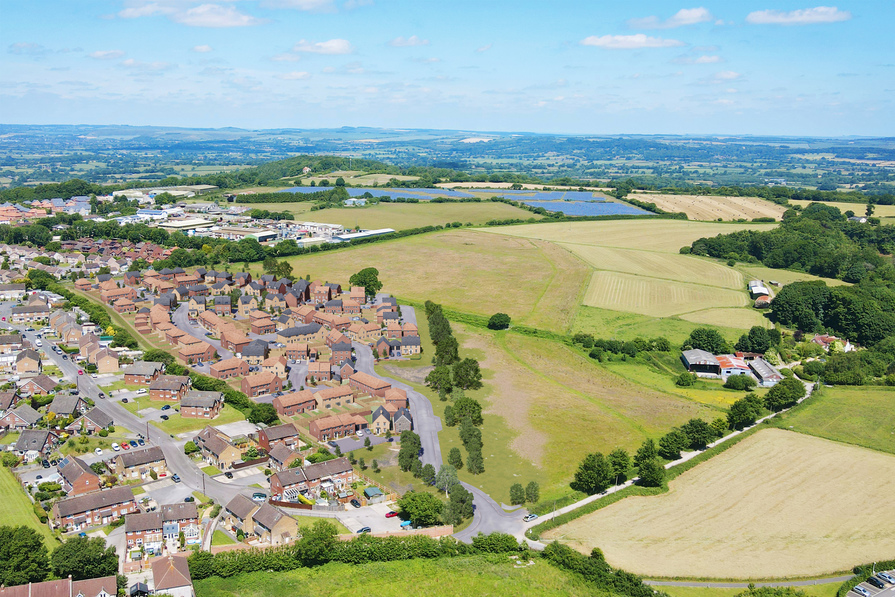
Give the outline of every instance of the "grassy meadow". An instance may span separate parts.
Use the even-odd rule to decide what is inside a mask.
[[[0,466],[0,526],[16,526],[23,525],[35,529],[43,539],[49,550],[55,548],[59,543],[47,525],[40,523],[35,513],[31,502],[10,469]]]
[[[559,538],[588,554],[593,547],[601,547],[609,563],[635,573],[663,577],[716,578],[779,578],[824,575],[848,569],[856,563],[889,558],[895,549],[895,537],[882,521],[891,518],[891,479],[895,472],[895,456],[778,429],[765,429],[669,482],[669,493],[647,497],[630,497],[544,533],[544,539]]]
[[[363,228],[368,229],[391,228],[398,230],[458,222],[481,225],[491,220],[542,218],[540,216],[519,208],[499,202],[471,203],[439,203],[421,202],[419,203],[383,203],[362,207],[330,208],[309,212],[310,202],[307,210],[301,210],[303,220],[317,221],[343,225],[347,228]],[[292,204],[277,204],[280,210],[292,211]]]
[[[396,597],[414,594],[447,597],[465,597],[471,595],[538,595],[545,597],[608,596],[612,594],[597,590],[575,577],[538,560],[529,566],[516,566],[514,561],[505,556],[472,556],[431,560],[413,560],[355,565],[332,563],[314,568],[303,568],[286,572],[257,572],[224,579],[215,577],[195,582],[196,597],[313,597],[324,594],[333,597],[354,597],[360,593],[367,597]]]

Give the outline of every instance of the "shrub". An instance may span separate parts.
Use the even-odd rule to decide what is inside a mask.
[[[757,383],[755,379],[749,375],[730,375],[724,385],[725,388],[743,391],[746,391],[754,388]]]
[[[510,326],[511,320],[510,316],[504,313],[494,313],[489,320],[487,326],[489,329],[496,330],[501,330],[506,329]]]

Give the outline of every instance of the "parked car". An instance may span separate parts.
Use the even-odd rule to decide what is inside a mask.
[[[327,444],[328,445],[333,448],[335,448],[339,445],[334,441],[328,441]]]
[[[162,411],[169,410],[171,407],[171,405],[165,404],[167,405],[163,405],[161,408]]]
[[[192,496],[188,496],[184,498],[184,502],[188,502],[187,503],[196,501],[194,500],[196,499]]]
[[[112,443],[111,446],[112,450],[117,452],[118,451],[121,449],[118,443]]]
[[[863,597],[871,597],[871,593],[865,588],[861,586],[856,586],[851,590]]]
[[[232,479],[234,475],[233,474],[231,471],[228,471],[224,473],[225,477],[229,479]]]
[[[875,577],[871,576],[867,580],[866,582],[878,589],[883,589],[887,586],[882,581]]]
[[[30,327],[29,327],[24,330],[27,332],[34,332],[35,330],[34,328]]]
[[[91,374],[91,378],[96,379],[98,378],[98,375],[96,373],[92,373],[94,374]]]
[[[267,495],[263,493],[259,492],[256,492],[252,494],[252,500],[258,502],[258,501],[262,502],[267,500]]]
[[[137,396],[138,395],[143,395],[147,394],[147,389],[143,388],[141,388],[136,391]]]
[[[181,479],[178,474],[173,474],[172,477],[171,477],[175,484],[176,483],[180,483],[181,481]]]
[[[138,447],[138,444],[136,440],[130,440],[129,445],[134,448]]]
[[[386,518],[390,518],[397,517],[398,515],[398,513],[394,511],[389,511],[385,516]]]
[[[101,455],[103,452],[101,448],[97,448],[94,451],[97,455]]]
[[[137,442],[140,445],[138,446],[143,446],[145,445],[145,441],[141,438],[142,439],[138,439]]]
[[[400,526],[402,528],[412,527],[413,524],[412,521],[405,521],[401,523]]]
[[[534,520],[538,518],[538,515],[533,513],[527,515],[523,517],[523,521],[525,522],[529,522]]]
[[[169,416],[165,414],[164,414],[160,416],[161,421],[162,420],[166,420],[165,421],[169,420]]]
[[[363,527],[357,531],[357,534],[360,534],[371,533],[372,531],[370,527]]]
[[[363,431],[360,429],[359,428],[356,432],[356,435],[359,437],[363,437]]]
[[[121,444],[121,448],[124,450],[129,450],[130,448],[129,444],[125,442],[122,442]]]
[[[895,584],[895,575],[893,575],[887,572],[881,572],[877,575],[887,582],[891,584]]]
[[[42,464],[43,468],[50,468],[50,462],[47,460],[43,460],[41,464]]]
[[[351,499],[350,502],[351,505],[356,508],[361,508],[361,506],[360,502],[356,499]]]

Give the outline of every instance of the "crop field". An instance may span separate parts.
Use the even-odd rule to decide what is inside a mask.
[[[654,203],[662,210],[674,213],[685,212],[691,220],[716,221],[719,217],[724,220],[749,219],[764,217],[771,217],[779,220],[787,208],[757,197],[718,196],[704,195],[685,195],[650,193],[632,193],[629,197],[641,201]]]
[[[895,454],[895,389],[883,387],[873,387],[867,386],[856,388],[838,386],[824,389],[793,412],[787,414],[781,419],[780,426],[791,426],[797,431],[841,442],[853,444]]]
[[[606,271],[597,271],[593,275],[584,300],[584,305],[614,310],[631,312],[660,317],[666,317],[698,310],[721,307],[743,307],[749,304],[747,295],[742,291],[736,291],[712,286],[684,283]]]
[[[580,294],[588,278],[589,269],[572,254],[549,243],[500,235],[491,235],[471,230],[452,230],[393,241],[289,258],[296,275],[310,274],[312,278],[347,283],[350,276],[365,267],[374,266],[379,269],[384,291],[414,301],[435,300],[452,309],[487,316],[499,311],[507,313],[518,323],[534,322],[545,328],[558,331],[566,329],[580,303]],[[253,274],[260,272],[260,263],[250,267]]]
[[[670,253],[677,253],[681,247],[690,245],[700,238],[709,237],[741,230],[772,230],[777,224],[697,222],[680,220],[642,220],[628,220],[581,222],[566,222],[551,224],[523,225],[510,227],[488,228],[487,232],[556,242],[647,250]]]
[[[431,560],[422,559],[355,565],[332,563],[313,568],[304,568],[283,572],[258,572],[226,578],[214,577],[194,582],[197,597],[307,597],[321,595],[336,597],[355,597],[360,594],[366,597],[400,597],[411,594],[451,597],[464,597],[472,595],[538,595],[546,597],[581,596],[611,597],[611,593],[599,591],[585,584],[582,580],[537,559],[531,566],[517,566],[514,561],[505,556],[469,556]]]
[[[588,554],[594,546],[602,549],[609,563],[637,574],[666,577],[715,578],[772,578],[823,575],[851,568],[856,562],[870,562],[889,557],[895,550],[895,536],[883,521],[891,520],[891,480],[895,472],[895,456],[778,429],[767,429],[759,432],[670,482],[668,493],[650,497],[630,497],[545,533],[545,539],[560,538]]]
[[[848,283],[838,279],[823,278],[806,273],[787,270],[777,269],[760,266],[737,266],[751,279],[759,279],[768,282],[772,280],[784,284],[800,281],[811,281],[822,280],[829,286],[848,285]]]
[[[773,324],[759,311],[751,309],[733,308],[711,308],[680,315],[681,319],[699,324],[717,326],[726,326],[741,329],[748,329],[754,326],[772,328]]]
[[[308,213],[303,211],[302,219],[343,225],[347,228],[363,228],[368,229],[391,228],[398,230],[421,227],[429,225],[442,225],[454,222],[471,223],[479,226],[490,220],[541,218],[541,216],[504,203],[435,203],[421,202],[419,203],[380,203],[376,205],[361,207],[329,208]],[[279,204],[280,210],[285,209],[292,211],[292,205],[307,205],[310,210],[311,203],[299,203],[297,204]]]
[[[823,202],[821,204],[836,207],[843,213],[847,211],[851,211],[860,216],[865,216],[866,204],[859,203],[838,202]],[[895,217],[895,205],[874,205],[874,217]],[[805,200],[790,200],[791,204],[804,207],[812,202]]]
[[[681,345],[693,329],[702,325],[676,317],[658,317],[598,308],[584,305],[580,307],[572,323],[571,333],[581,332],[592,333],[600,337],[613,338],[623,340],[632,340],[636,338],[647,338],[663,336],[669,339],[673,345]],[[729,341],[734,343],[743,332],[744,328],[726,327],[727,320],[714,327]],[[735,312],[747,312],[742,308],[734,308]]]

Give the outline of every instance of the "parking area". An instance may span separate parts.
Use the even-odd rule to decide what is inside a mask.
[[[370,437],[370,442],[372,446],[388,442],[394,442],[396,438],[394,437],[387,439],[383,437],[377,436],[365,431],[362,437],[355,436],[347,437],[327,442],[330,448],[335,448],[334,444],[338,445],[342,453],[347,453],[351,451],[360,449],[365,447],[365,439]]]
[[[348,506],[346,512],[338,514],[338,519],[351,531],[356,533],[360,529],[364,527],[369,527],[373,533],[378,533],[400,531],[402,520],[398,517],[386,518],[386,514],[391,511],[394,505],[382,503],[358,509]]]
[[[855,587],[849,593],[849,597],[853,597],[857,596],[864,597],[895,597],[895,570],[888,570],[886,571],[878,572],[871,578]]]

